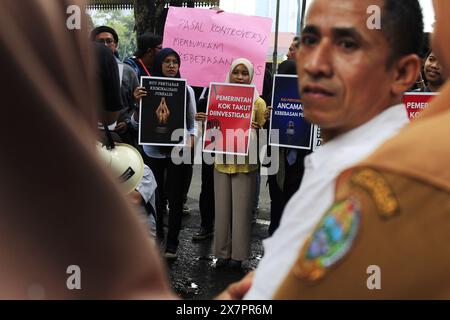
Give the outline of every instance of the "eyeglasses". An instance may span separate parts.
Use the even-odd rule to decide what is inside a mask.
[[[170,60],[171,61],[163,61],[163,64],[167,65],[171,65],[171,64],[175,65],[179,65],[179,62],[178,61],[174,61]]]
[[[103,39],[99,38],[99,39],[94,40],[98,43],[110,45],[110,44],[114,43],[114,39],[110,38]]]

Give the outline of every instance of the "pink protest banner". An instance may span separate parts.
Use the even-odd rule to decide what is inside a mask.
[[[193,86],[208,87],[211,82],[224,82],[232,61],[237,58],[245,58],[253,62],[255,73],[255,85],[261,94],[263,84],[266,55],[270,40],[270,34],[272,23],[272,18],[249,16],[224,12],[218,13],[214,10],[174,7],[170,7],[165,25],[163,46],[172,48],[180,54],[181,60],[180,72],[182,76],[188,80],[189,85]]]
[[[427,108],[429,103],[434,96],[438,95],[438,93],[412,92],[406,92],[403,97],[403,102],[407,110],[408,116],[410,120],[411,120],[419,116],[422,111]]]
[[[249,148],[249,136],[251,125],[255,87],[248,85],[241,85],[225,83],[211,83],[208,98],[206,131],[204,132],[203,147],[202,151],[236,155],[247,155]]]

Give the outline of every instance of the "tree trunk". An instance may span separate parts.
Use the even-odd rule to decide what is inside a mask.
[[[167,17],[168,9],[164,7],[169,4],[172,6],[181,7],[184,5],[188,7],[195,7],[195,1],[177,0],[134,0],[135,2],[134,10],[135,22],[135,28],[137,36],[146,32],[150,32],[158,34],[162,36],[164,32],[165,21]]]
[[[137,35],[147,32],[157,33],[162,35],[163,28],[160,27],[164,22],[162,21],[164,8],[166,1],[164,0],[135,0],[134,14],[135,18],[135,26]]]
[[[181,0],[134,0],[135,2],[134,10],[135,22],[135,28],[138,36],[139,35],[146,32],[150,32],[158,34],[162,36],[164,32],[164,27],[167,16],[168,10],[165,6],[169,4],[172,6],[181,7],[184,3],[188,7],[195,7],[195,2],[193,1],[189,2]]]

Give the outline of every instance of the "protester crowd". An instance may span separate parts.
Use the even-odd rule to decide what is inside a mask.
[[[139,113],[138,106],[140,99],[146,95],[145,88],[139,85],[141,76],[172,77],[182,77],[179,72],[181,60],[177,52],[170,48],[162,48],[163,39],[159,35],[148,33],[138,36],[138,47],[134,56],[125,58],[123,63],[116,54],[119,42],[117,31],[107,26],[100,26],[91,31],[91,40],[106,46],[115,54],[121,78],[121,96],[124,105],[114,130],[123,141],[140,149],[145,162],[149,166],[156,178],[156,209],[152,212],[156,217],[156,225],[151,227],[157,230],[157,237],[165,251],[165,258],[170,259],[177,259],[178,236],[181,228],[182,213],[190,209],[183,208],[192,176],[192,162],[181,165],[173,165],[170,148],[139,145],[137,138]],[[216,267],[241,265],[249,257],[252,217],[254,218],[259,196],[260,181],[258,164],[240,166],[219,164],[209,165],[203,161],[200,201],[201,227],[192,239],[198,241],[214,237],[214,254],[218,259]],[[278,152],[282,163],[275,175],[270,175],[268,181],[271,198],[269,236],[273,235],[279,225],[286,205],[299,188],[304,174],[304,159],[312,150],[277,147],[271,151]],[[417,54],[423,55],[423,80],[418,79],[416,86],[422,86],[410,91],[431,92],[438,91],[444,80],[439,62],[426,42]],[[205,129],[206,113],[209,88],[205,88],[197,96],[192,88],[188,86],[188,103],[187,124],[193,140],[197,135],[199,122],[202,133]],[[243,58],[235,60],[231,66],[230,73],[224,82],[247,84],[253,83],[253,63]],[[297,35],[293,40],[286,55],[287,59],[278,68],[278,74],[297,74],[296,65],[296,53],[302,41]],[[264,112],[264,122],[253,122],[254,130],[270,127],[271,102],[256,96],[254,112]],[[163,217],[169,215],[167,244],[164,246],[165,233]],[[329,165],[338,173],[349,164],[343,165]],[[226,187],[222,179],[225,175],[231,178],[230,185]],[[400,122],[394,121],[402,126],[408,122],[406,118]],[[271,70],[266,70],[266,75],[272,80]],[[172,56],[171,63],[164,60],[168,56]],[[194,145],[194,141],[189,141],[191,149]],[[271,84],[264,90],[271,91]],[[232,254],[236,249],[241,254]],[[309,205],[309,201],[299,201],[304,203]],[[255,176],[250,179],[249,173]],[[363,143],[368,144],[364,138]]]

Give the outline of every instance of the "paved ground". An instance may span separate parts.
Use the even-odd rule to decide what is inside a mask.
[[[242,278],[246,273],[239,268],[214,268],[215,260],[211,253],[212,239],[196,242],[192,242],[192,236],[198,228],[200,224],[200,216],[198,206],[201,179],[200,168],[197,164],[194,168],[194,174],[190,190],[188,196],[188,205],[191,209],[191,213],[183,217],[183,227],[179,237],[180,243],[178,251],[178,260],[168,263],[170,278],[174,290],[182,297],[186,299],[208,299],[212,298],[226,288],[229,284]],[[267,178],[263,177],[261,182],[260,205],[257,223],[253,225],[251,245],[252,253],[250,260],[245,265],[248,270],[256,267],[263,254],[263,250],[261,241],[267,236],[267,232],[269,216],[269,201],[268,188],[266,185]]]

